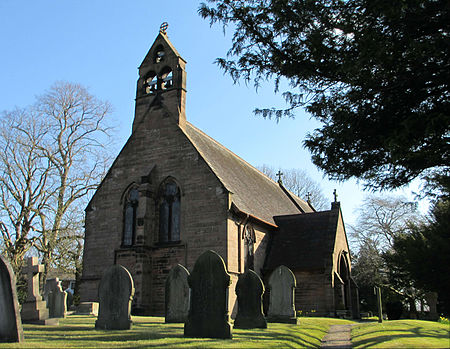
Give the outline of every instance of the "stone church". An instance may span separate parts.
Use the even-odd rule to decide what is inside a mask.
[[[335,316],[338,310],[357,317],[358,311],[357,288],[351,277],[351,263],[345,229],[339,202],[333,202],[329,211],[317,212],[311,205],[269,178],[187,121],[185,113],[186,92],[186,63],[169,40],[165,32],[161,31],[140,66],[136,92],[135,115],[131,135],[86,208],[84,265],[80,288],[81,301],[97,301],[98,284],[104,270],[112,264],[124,265],[133,276],[136,290],[132,308],[133,314],[152,315],[164,315],[164,281],[172,267],[179,263],[191,271],[197,258],[206,250],[214,250],[222,256],[232,280],[228,300],[230,315],[237,311],[235,287],[239,275],[249,268],[257,272],[265,281],[276,266],[285,265],[293,271],[297,279],[296,298],[296,309],[321,315]]]

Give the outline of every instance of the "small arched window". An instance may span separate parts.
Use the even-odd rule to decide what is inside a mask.
[[[167,67],[165,68],[164,68],[161,74],[161,89],[163,90],[171,88],[173,85],[173,74],[171,69]]]
[[[157,73],[151,72],[150,73],[149,72],[144,80],[144,85],[145,93],[148,94],[156,92],[157,88],[157,84],[158,80],[156,74]]]
[[[173,242],[180,241],[180,191],[178,185],[172,180],[168,180],[162,185],[160,194],[159,207],[159,242]]]
[[[123,229],[122,246],[132,246],[133,244],[136,228],[136,216],[139,198],[139,193],[137,188],[131,188],[128,192],[125,200],[124,207],[124,222]]]
[[[254,270],[254,245],[256,241],[255,231],[251,225],[246,225],[244,229],[243,240],[244,238],[244,269],[246,270],[250,269]]]
[[[156,48],[154,56],[154,63],[159,63],[163,61],[164,61],[165,56],[165,52],[162,45],[160,45]]]

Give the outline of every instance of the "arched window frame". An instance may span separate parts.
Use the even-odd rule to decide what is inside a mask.
[[[158,240],[159,243],[177,243],[181,241],[181,190],[177,181],[173,177],[168,177],[161,183],[158,195],[157,214],[159,219]]]
[[[130,247],[134,245],[135,237],[136,233],[137,219],[137,210],[139,202],[139,193],[137,185],[131,185],[125,192],[122,200],[123,206],[123,223],[122,232],[121,247]]]
[[[171,68],[167,66],[165,66],[161,71],[160,75],[159,73],[160,86],[161,90],[165,90],[169,89],[173,87],[173,72]]]
[[[152,71],[151,71],[146,74],[143,82],[143,86],[144,94],[151,94],[156,93],[156,92],[158,88],[158,77],[156,72]]]
[[[252,225],[247,223],[244,227],[243,231],[242,238],[244,241],[244,270],[248,270],[249,269],[254,270],[254,257],[255,251],[254,246],[256,242],[256,236],[255,231]]]

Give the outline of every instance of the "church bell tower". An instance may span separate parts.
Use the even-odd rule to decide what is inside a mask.
[[[186,61],[182,58],[169,40],[166,32],[168,25],[164,22],[161,27],[158,35],[139,68],[139,78],[137,82],[136,96],[135,115],[133,126],[133,133],[139,124],[156,112],[160,112],[163,118],[170,118],[183,128],[186,121],[185,111],[186,89],[186,76],[185,67]]]

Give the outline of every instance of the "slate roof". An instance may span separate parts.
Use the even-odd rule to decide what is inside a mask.
[[[273,235],[269,248],[270,250],[266,261],[265,270],[272,270],[280,265],[284,265],[293,270],[305,270],[303,271],[316,270],[325,271],[327,267],[331,265],[339,215],[339,209],[333,209],[328,211],[314,212],[299,215],[281,216],[275,217],[274,219],[279,228]]]
[[[305,201],[290,193],[291,198],[280,188],[279,184],[274,181],[194,126],[187,121],[184,131],[192,143],[217,177],[228,191],[232,194],[232,201],[239,210],[254,216],[266,222],[275,224],[274,216],[283,215],[298,214],[304,212],[312,212],[311,207]]]

